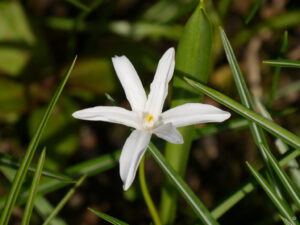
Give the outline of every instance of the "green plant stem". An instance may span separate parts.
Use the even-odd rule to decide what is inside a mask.
[[[273,104],[276,92],[276,91],[278,84],[279,77],[281,68],[280,67],[276,67],[275,69],[270,92],[268,101],[267,105],[268,109],[271,109]],[[285,31],[280,51],[278,58],[279,59],[281,59],[283,56],[287,46],[288,35],[287,31]]]
[[[143,156],[139,166],[139,178],[141,190],[145,201],[150,213],[155,225],[162,225],[157,211],[149,193],[146,182],[145,177],[144,168],[145,156]]]

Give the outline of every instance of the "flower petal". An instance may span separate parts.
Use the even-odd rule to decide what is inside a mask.
[[[182,135],[179,132],[172,124],[173,123],[167,123],[153,130],[153,134],[154,133],[159,137],[165,140],[175,144],[181,144],[184,142],[183,139]]]
[[[150,141],[151,135],[151,133],[139,130],[134,130],[127,139],[122,150],[122,152],[120,158],[120,175],[123,182],[123,189],[126,190],[129,188],[134,180],[139,163],[147,148]]]
[[[139,128],[139,124],[138,119],[136,113],[125,109],[120,107],[108,106],[98,106],[96,107],[88,108],[74,112],[72,115],[75,118],[84,120],[97,121],[102,121],[116,123],[125,125],[131,127],[135,128]]]
[[[120,57],[116,56],[112,58],[112,60],[113,64],[118,77],[122,85],[125,92],[127,98],[131,106],[132,110],[141,112],[144,108],[145,104],[147,100],[146,94],[143,87],[138,75],[136,71],[131,63],[128,59],[127,57],[123,56]]]
[[[198,103],[188,103],[173,108],[166,111],[162,114],[162,118],[164,123],[171,123],[176,127],[186,126],[194,124],[210,122],[221,122],[229,118],[230,117],[230,113],[217,108],[211,105]]]
[[[155,117],[161,114],[164,102],[166,97],[168,93],[168,84],[171,79],[173,75],[175,63],[175,59],[174,58],[175,52],[174,48],[169,48],[165,53],[160,60],[155,74],[153,82],[151,83],[149,96],[148,97],[145,108],[145,112],[149,113],[155,116]]]

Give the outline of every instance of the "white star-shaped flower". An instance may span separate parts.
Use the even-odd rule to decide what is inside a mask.
[[[120,158],[120,175],[123,182],[123,189],[126,190],[130,187],[135,177],[138,166],[147,148],[153,133],[157,136],[172,143],[179,144],[183,144],[183,138],[176,128],[189,125],[208,122],[222,122],[230,117],[230,113],[226,112],[208,104],[193,103],[189,103],[178,106],[162,112],[164,102],[168,92],[168,84],[173,75],[175,63],[174,57],[175,53],[174,48],[170,48],[165,53],[160,60],[152,83],[150,87],[150,92],[147,99],[146,94],[138,75],[128,58],[124,56],[112,58],[113,65],[124,90],[131,107],[132,111],[120,107],[110,106],[100,106],[84,109],[73,113],[73,117],[80,119],[94,121],[102,121],[122,124],[131,127],[135,129],[126,140]]]

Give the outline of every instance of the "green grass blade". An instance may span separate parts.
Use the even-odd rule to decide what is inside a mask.
[[[206,83],[208,76],[211,57],[212,45],[212,28],[208,17],[204,8],[204,1],[200,1],[198,7],[196,8],[184,27],[182,35],[179,42],[176,54],[175,75],[173,81],[173,93],[171,107],[174,107],[185,103],[202,101],[202,96],[191,94],[194,90],[183,81],[176,76],[179,74],[190,74],[193,78],[202,82]],[[184,175],[194,134],[194,126],[192,126],[178,128],[185,142],[181,145],[169,143],[166,144],[165,156],[167,160],[180,175]],[[163,224],[173,224],[176,215],[177,197],[177,192],[169,183],[166,178],[162,191],[160,209],[161,219]]]
[[[72,197],[76,190],[83,182],[87,176],[85,175],[83,175],[75,184],[67,193],[58,204],[52,212],[44,222],[43,225],[48,225],[51,221],[56,216],[69,200]]]
[[[73,5],[73,6],[78,8],[82,10],[87,12],[90,11],[89,7],[88,7],[84,4],[78,0],[64,0],[67,2]]]
[[[42,196],[36,196],[36,198],[34,202],[34,205],[36,210],[41,217],[45,219],[47,215],[49,215],[53,210],[53,208],[49,202]],[[16,173],[16,172],[14,169],[7,167],[0,166],[0,170],[9,181],[12,182]],[[58,218],[54,220],[53,220],[51,224],[52,225],[66,225],[66,224],[62,219]],[[4,202],[2,197],[1,204],[3,208]],[[25,202],[26,199],[22,200]]]
[[[294,60],[280,59],[277,59],[273,60],[266,60],[262,62],[265,64],[271,66],[279,67],[294,68],[298,68],[299,70],[300,66],[300,61],[298,60]]]
[[[261,0],[256,0],[256,1],[250,12],[246,18],[245,21],[246,24],[248,24],[254,16],[258,10],[260,6],[261,2]]]
[[[281,68],[280,67],[276,67],[274,72],[274,76],[272,80],[272,83],[270,92],[267,105],[268,105],[269,110],[272,107],[276,91],[277,86],[280,73]],[[288,40],[288,33],[289,32],[285,31],[283,37],[283,39],[278,59],[280,59],[282,58],[287,46]]]
[[[250,170],[250,171],[256,180],[264,190],[273,203],[277,208],[281,215],[288,219],[291,224],[298,224],[298,222],[291,219],[294,218],[295,218],[295,216],[292,210],[285,202],[278,198],[276,193],[275,192],[258,172],[247,162],[246,163],[247,165]]]
[[[45,220],[50,213],[54,210],[54,208],[48,200],[42,196],[40,196],[38,195],[35,200],[35,204],[34,202],[36,212],[40,215],[41,218]],[[50,223],[50,225],[67,225],[65,221],[61,218],[57,216],[57,217],[53,219]]]
[[[279,164],[276,159],[270,151],[262,145],[262,147],[266,154],[274,170],[280,179],[285,188],[288,192],[291,197],[298,208],[299,210],[300,208],[300,192],[292,182],[281,166]]]
[[[36,171],[34,175],[29,195],[24,212],[21,225],[27,225],[29,224],[36,195],[41,175],[42,172],[45,159],[46,149],[44,148],[40,156],[37,166]]]
[[[254,108],[252,100],[245,81],[242,74],[232,48],[228,39],[223,29],[220,26],[220,32],[222,41],[227,58],[238,90],[239,95],[241,99],[243,105],[254,112]],[[268,171],[267,177],[271,182],[272,186],[276,191],[279,196],[282,197],[280,186],[277,179],[267,158],[262,148],[261,147],[260,143],[263,143],[268,149],[268,144],[265,137],[264,133],[261,127],[260,127],[254,122],[250,121],[249,124],[250,129],[255,142],[258,148],[259,152]]]
[[[249,122],[247,119],[243,118],[234,118],[236,119],[231,119],[219,124],[207,124],[204,126],[200,128],[196,128],[195,131],[194,140],[199,138],[216,134],[224,131],[233,130],[241,130],[249,127]],[[293,113],[298,110],[295,108],[291,108],[289,109],[284,109],[283,111],[279,111],[272,114],[275,117],[286,115]],[[263,116],[270,120],[272,120],[273,119],[266,117],[264,114]],[[299,180],[300,182],[300,178],[299,176]]]
[[[148,149],[152,156],[165,173],[173,183],[176,188],[181,194],[185,199],[202,222],[202,223],[206,225],[211,224],[217,224],[219,223],[215,220],[207,209],[203,204],[197,197],[184,181],[183,179],[175,170],[166,160],[155,146],[151,143],[150,142]]]
[[[27,149],[24,157],[15,177],[9,192],[4,208],[1,213],[0,224],[3,225],[7,225],[14,205],[18,196],[23,182],[29,166],[33,157],[39,142],[41,136],[44,130],[52,112],[57,101],[68,79],[75,64],[77,56],[75,57],[72,63],[53,97],[43,118],[40,124],[38,129],[35,134],[31,140]]]
[[[299,190],[300,188],[300,170],[298,162],[295,160],[293,160],[289,162],[287,166],[293,180],[298,188]],[[262,115],[266,118],[273,121],[272,117],[260,101],[256,98],[254,98],[255,102],[255,104]],[[277,138],[275,142],[275,144],[280,153],[280,154],[284,154],[288,149],[288,147],[282,140]]]
[[[212,209],[211,214],[212,214],[214,218],[219,218],[224,214],[231,208],[237,204],[240,201],[248,194],[252,192],[254,190],[257,183],[255,182],[254,178],[250,178],[235,191],[218,204]],[[294,149],[287,152],[287,153],[280,157],[279,164],[282,166],[286,165],[286,164],[300,155],[300,150],[298,149]],[[265,169],[263,167],[260,171],[261,173],[265,173]]]
[[[95,210],[90,208],[88,208],[89,210],[90,211],[99,217],[108,222],[114,225],[128,225],[128,224],[113,217],[101,212]]]
[[[198,82],[185,77],[184,79],[191,85],[215,100],[221,104],[231,109],[242,116],[256,123],[275,136],[281,139],[291,146],[296,148],[300,148],[300,138],[282,127],[271,121],[248,109],[242,105],[225,95],[213,89],[208,87],[205,85]]]
[[[100,173],[115,167],[118,165],[118,160],[120,155],[120,151],[116,151],[113,153],[104,155],[84,162],[75,165],[65,170],[65,174],[77,178],[82,175],[87,174],[88,176],[92,176]],[[65,182],[55,179],[45,179],[40,182],[38,189],[38,194],[42,195],[59,189],[64,187],[70,184],[70,182]],[[19,204],[24,203],[28,197],[29,191],[28,193],[28,188],[25,188],[20,195],[17,202]],[[0,208],[3,208],[5,200],[5,196],[0,199]],[[6,169],[12,169],[7,167]]]
[[[7,154],[0,153],[0,165],[10,167],[16,169],[18,169],[20,166],[20,160]],[[69,182],[72,181],[72,178],[67,176],[64,174],[49,169],[43,168],[42,175],[43,176],[56,179],[58,180],[65,181]],[[31,163],[28,168],[28,172],[35,173],[36,171],[36,165],[33,163]]]

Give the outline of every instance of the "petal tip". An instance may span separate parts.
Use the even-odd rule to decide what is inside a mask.
[[[224,111],[224,120],[226,120],[230,118],[231,117],[231,113],[226,111]]]
[[[72,117],[78,119],[78,114],[79,114],[77,110],[76,112],[72,113]]]

